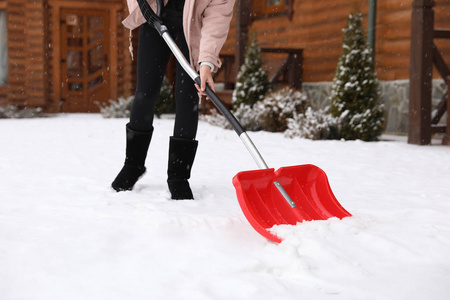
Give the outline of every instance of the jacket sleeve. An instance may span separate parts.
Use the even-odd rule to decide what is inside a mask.
[[[202,62],[206,61],[214,64],[216,70],[221,67],[221,62],[219,56],[220,51],[227,38],[231,20],[233,15],[233,9],[235,0],[211,0],[209,4],[205,9],[203,15],[198,62]]]
[[[131,30],[132,30],[138,27],[142,24],[146,22],[146,21],[139,7],[137,0],[127,0],[129,14],[122,22],[123,25],[127,28]],[[155,11],[157,10],[157,5],[155,0],[147,0],[151,8]],[[166,4],[168,0],[164,0],[165,5]]]

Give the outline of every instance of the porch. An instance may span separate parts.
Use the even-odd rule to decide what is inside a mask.
[[[261,47],[261,52],[264,64],[263,67],[268,73],[270,82],[273,87],[285,86],[289,86],[295,89],[301,89],[302,85],[302,76],[303,70],[302,66],[303,60],[303,49],[299,48],[287,48],[265,47]],[[222,66],[217,73],[214,74],[214,80],[216,84],[216,93],[228,108],[231,108],[233,90],[235,86],[239,67],[234,54],[221,54]],[[201,112],[207,114],[214,106],[209,100],[202,101]]]

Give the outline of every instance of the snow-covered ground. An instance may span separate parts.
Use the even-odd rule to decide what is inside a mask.
[[[132,192],[115,193],[109,185],[123,164],[126,119],[103,119],[100,115],[68,114],[49,118],[0,121],[0,300],[45,300],[232,299],[347,299],[424,299],[445,300],[450,298],[450,147],[409,145],[402,139],[369,143],[358,141],[316,141],[286,138],[281,134],[258,132],[249,133],[269,165],[275,168],[292,165],[313,164],[322,168],[328,175],[332,189],[341,204],[354,217],[310,222],[274,229],[285,239],[280,245],[270,242],[253,230],[240,209],[231,180],[238,171],[258,169],[235,133],[201,122],[198,131],[199,148],[191,180],[196,201],[170,201],[166,185],[167,147],[174,120],[168,118],[155,120],[155,130],[147,161],[148,172],[137,184]]]

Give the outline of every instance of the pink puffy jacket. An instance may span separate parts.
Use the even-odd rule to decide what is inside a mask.
[[[183,15],[183,22],[184,32],[190,53],[190,62],[197,71],[199,67],[199,62],[210,62],[214,64],[216,70],[221,67],[221,62],[219,58],[219,53],[227,37],[233,12],[233,8],[235,0],[185,0]],[[138,6],[137,0],[127,0],[130,15],[122,22],[124,26],[132,30],[146,22]],[[154,11],[156,11],[156,0],[147,0]],[[164,4],[167,4],[168,0],[164,0]]]

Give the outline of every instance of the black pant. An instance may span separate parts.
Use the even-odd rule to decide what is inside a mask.
[[[149,131],[152,127],[154,115],[154,109],[155,103],[159,95],[163,80],[171,53],[171,51],[163,39],[151,25],[146,23],[140,26],[138,47],[137,68],[137,84],[135,96],[132,107],[130,117],[130,126],[133,130],[140,131]],[[197,91],[192,80],[177,62],[176,71],[175,93],[176,109],[176,113],[173,136],[191,139],[195,139],[197,131],[198,121],[198,105],[199,100]],[[165,7],[165,16],[163,20],[169,31],[172,37],[176,42],[184,56],[189,60],[189,52],[183,31],[182,24],[182,17],[178,11],[171,14],[170,5]]]

